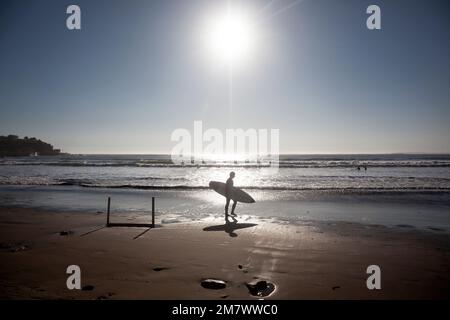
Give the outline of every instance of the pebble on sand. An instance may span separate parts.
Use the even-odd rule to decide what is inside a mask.
[[[226,286],[226,282],[222,280],[216,279],[205,279],[201,281],[201,286],[207,289],[211,289],[215,290],[224,289]]]
[[[246,285],[251,295],[261,297],[265,297],[271,294],[275,289],[275,285],[271,283],[264,280],[259,280],[261,281],[253,281],[250,283],[246,283]]]

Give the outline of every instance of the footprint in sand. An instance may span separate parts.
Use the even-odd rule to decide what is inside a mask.
[[[445,229],[434,227],[430,227],[432,226],[426,228],[430,229],[429,230],[442,232],[446,230]]]
[[[61,236],[68,236],[73,234],[75,232],[68,230],[70,231],[68,231],[62,230],[64,231],[60,231],[59,234]]]
[[[92,285],[86,285],[82,287],[82,291],[90,291],[94,290],[95,287]]]
[[[238,269],[242,270],[243,273],[248,273],[248,271],[246,268],[245,270],[243,266],[239,264],[238,267]]]
[[[113,292],[109,292],[105,295],[101,295],[96,298],[96,300],[106,300],[110,298],[116,294]]]
[[[160,271],[167,270],[171,269],[167,267],[156,267],[152,269],[154,270],[153,271],[159,272]]]
[[[29,249],[29,246],[24,244],[17,244],[15,245],[9,245],[4,247],[4,248],[9,249],[10,252],[13,253],[18,253],[16,252],[24,251]]]

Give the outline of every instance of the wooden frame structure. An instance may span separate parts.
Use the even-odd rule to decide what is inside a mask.
[[[107,204],[107,212],[106,223],[106,227],[140,227],[151,228],[155,228],[155,197],[152,197],[152,222],[151,224],[137,223],[111,223],[110,220],[111,197],[108,197]]]

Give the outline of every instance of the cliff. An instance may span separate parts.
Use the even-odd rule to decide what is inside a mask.
[[[35,138],[31,138],[25,137],[22,139],[15,135],[9,135],[7,136],[0,136],[0,157],[11,156],[18,156],[41,155],[58,155],[61,153],[59,149],[54,149],[52,145],[42,141]]]

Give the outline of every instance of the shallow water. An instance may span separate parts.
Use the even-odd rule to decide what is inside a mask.
[[[365,193],[338,193],[318,190],[302,191],[279,191],[255,190],[252,194],[257,202],[253,204],[238,204],[236,211],[241,222],[251,216],[263,219],[272,219],[281,222],[322,221],[341,221],[392,226],[411,227],[430,230],[432,228],[450,232],[450,193],[439,192]],[[0,203],[4,206],[17,206],[51,210],[79,212],[106,212],[107,197],[111,197],[111,207],[112,217],[118,212],[151,217],[151,198],[156,197],[157,222],[168,223],[184,221],[193,221],[212,216],[216,217],[223,216],[224,198],[211,190],[141,190],[131,189],[85,188],[77,186],[0,186]]]

